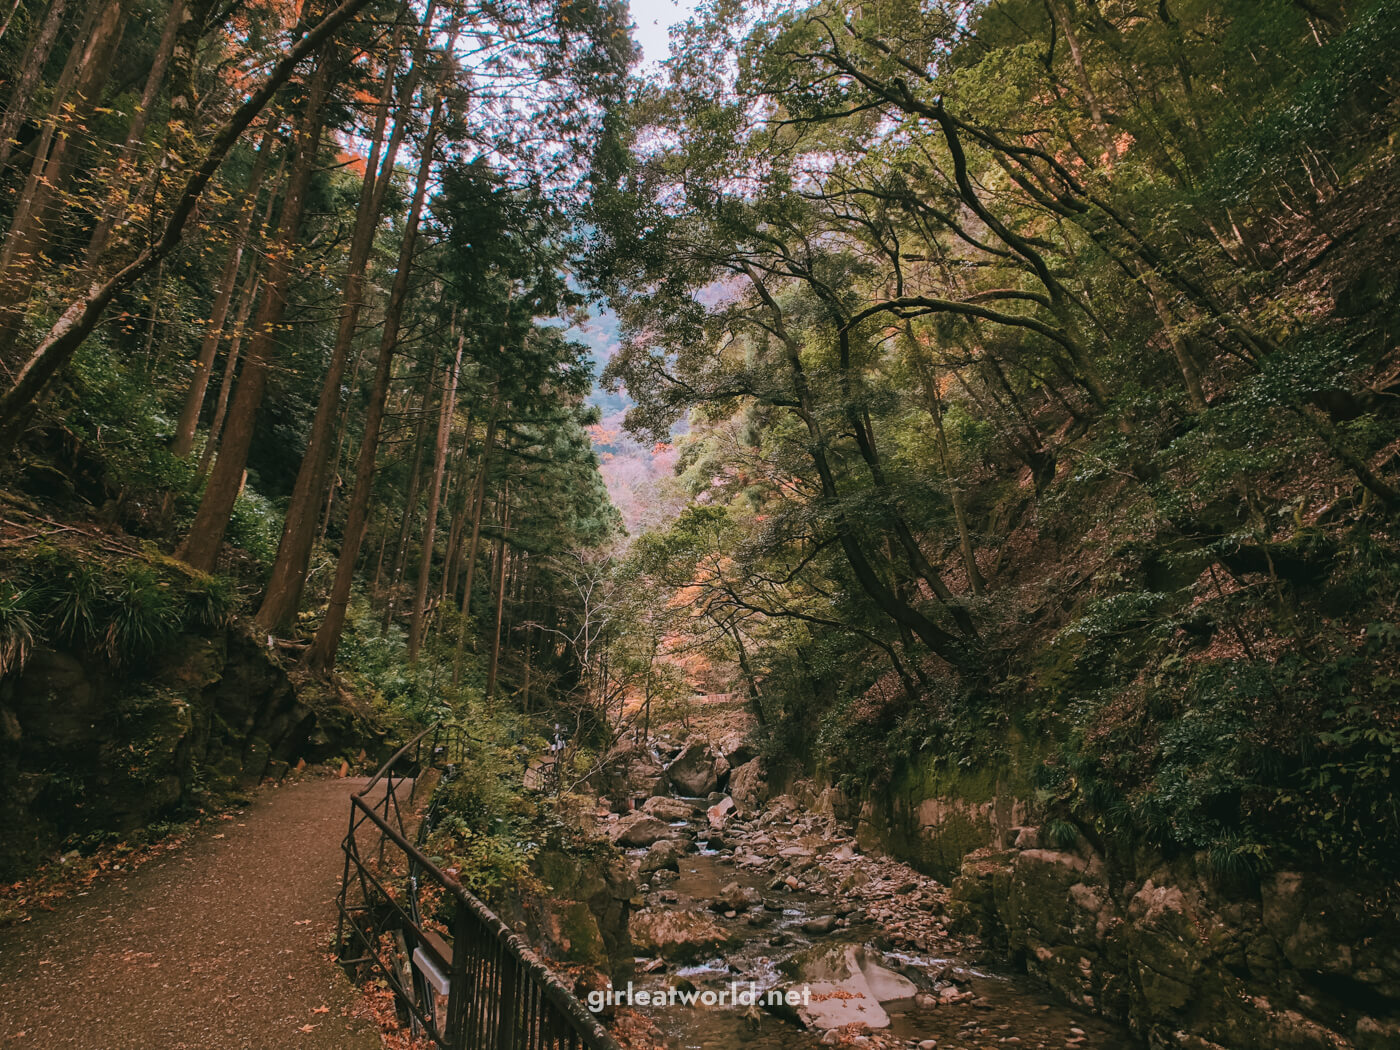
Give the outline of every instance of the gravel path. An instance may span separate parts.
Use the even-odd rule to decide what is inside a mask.
[[[342,868],[340,845],[349,816],[348,796],[367,781],[311,780],[263,792],[234,820],[216,821],[197,832],[185,847],[129,873],[96,882],[90,891],[24,924],[0,930],[0,1047],[30,1050],[281,1050],[379,1050],[380,1040],[372,1024],[348,1015],[356,991],[330,957],[335,928],[335,900]]]

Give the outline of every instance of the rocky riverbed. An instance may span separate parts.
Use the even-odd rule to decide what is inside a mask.
[[[1138,1045],[1124,1031],[1089,1014],[1054,1003],[1048,991],[1027,979],[974,966],[977,944],[950,931],[947,889],[906,865],[861,851],[827,795],[805,805],[791,794],[761,802],[761,785],[718,747],[693,743],[655,756],[661,775],[647,774],[653,755],[633,754],[627,761],[625,812],[604,815],[603,830],[637,862],[641,890],[629,923],[638,966],[633,988],[664,1003],[639,1007],[668,1047],[702,1050],[747,1046],[758,1050],[842,1045],[957,1050],[1004,1046],[1126,1048]],[[725,1005],[685,1004],[685,998],[709,992],[711,1001],[726,992]],[[769,989],[794,992],[797,1003],[768,1004]],[[734,791],[678,796],[677,791],[716,787],[724,782]],[[751,993],[733,1004],[734,991]]]

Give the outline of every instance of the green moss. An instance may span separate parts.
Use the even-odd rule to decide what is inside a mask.
[[[555,907],[561,934],[560,948],[566,961],[584,963],[595,966],[606,966],[609,960],[605,944],[596,918],[586,903],[566,900]]]

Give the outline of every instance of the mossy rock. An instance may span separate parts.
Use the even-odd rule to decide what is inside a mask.
[[[554,906],[559,932],[558,949],[563,960],[605,967],[609,961],[605,943],[596,918],[587,904],[579,901],[562,901]]]

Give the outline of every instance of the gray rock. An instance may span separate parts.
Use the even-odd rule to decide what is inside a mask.
[[[654,796],[646,801],[642,807],[642,812],[651,815],[668,822],[693,819],[698,813],[697,808],[692,804],[679,799],[666,796]]]
[[[736,766],[731,772],[729,780],[730,797],[732,797],[740,814],[746,816],[753,814],[760,807],[767,797],[768,788],[762,772],[760,760],[755,758],[744,764]]]
[[[674,839],[661,839],[654,843],[641,860],[640,871],[643,875],[664,869],[679,871],[679,860],[687,851],[683,843]]]
[[[731,882],[722,887],[711,906],[712,910],[729,911],[744,911],[762,903],[762,895],[752,887],[742,886],[737,882]]]
[[[799,1017],[810,1028],[830,1030],[858,1022],[872,1029],[888,1027],[891,1020],[880,1004],[893,1000],[913,997],[918,990],[914,983],[885,964],[884,957],[859,945],[839,944],[810,949],[783,964],[783,969],[796,983],[810,986],[811,1001],[798,1008]]]
[[[610,836],[615,843],[624,847],[649,847],[662,838],[672,837],[672,830],[669,824],[648,814],[643,813],[624,818],[616,823],[609,831]]]
[[[701,912],[645,909],[631,914],[629,921],[629,929],[634,947],[641,954],[658,955],[664,958],[685,961],[696,959],[727,944],[729,936],[713,919]]]
[[[728,796],[723,796],[707,809],[706,813],[708,821],[711,827],[717,829],[724,828],[735,808],[735,802]]]
[[[692,741],[685,746],[674,760],[665,767],[666,776],[677,792],[688,797],[704,797],[717,788],[718,778],[715,768],[715,757],[704,741]]]

